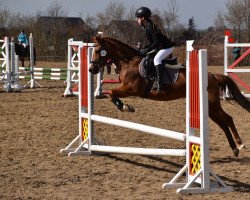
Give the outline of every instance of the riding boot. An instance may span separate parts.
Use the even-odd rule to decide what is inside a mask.
[[[164,68],[162,67],[165,67],[161,64],[159,65],[154,66],[156,67],[156,71],[157,79],[156,79],[158,86],[157,92],[164,92],[163,87],[163,72]]]

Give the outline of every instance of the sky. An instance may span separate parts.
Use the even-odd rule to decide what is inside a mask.
[[[152,11],[153,10],[157,9],[161,11],[168,10],[168,4],[171,0],[107,0],[0,0],[0,8],[7,8],[13,12],[18,12],[24,14],[35,15],[37,10],[44,11],[55,1],[61,2],[67,13],[68,17],[79,17],[79,13],[81,13],[84,20],[87,15],[94,16],[99,12],[103,12],[110,2],[122,2],[129,10],[132,6],[136,8],[143,6],[149,7]],[[177,3],[179,19],[182,24],[187,25],[190,18],[193,17],[198,29],[205,29],[214,24],[214,20],[219,10],[220,11],[225,11],[226,6],[225,5],[228,0],[177,0]]]

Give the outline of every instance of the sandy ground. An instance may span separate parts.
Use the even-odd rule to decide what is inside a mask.
[[[249,148],[250,138],[250,114],[233,102],[222,101],[223,108],[233,117],[240,134],[246,144],[246,148],[240,154],[239,159],[234,157],[224,134],[220,128],[209,120],[210,134],[210,161],[211,167],[228,185],[233,187],[235,191],[231,193],[221,194],[187,195],[181,196],[173,189],[161,189],[162,184],[169,181],[185,163],[184,158],[175,157],[155,156],[124,155],[118,154],[84,156],[78,157],[68,157],[59,153],[60,149],[64,148],[78,133],[78,101],[76,97],[66,98],[61,97],[65,88],[62,81],[38,81],[44,87],[35,89],[26,89],[19,93],[0,93],[0,118],[1,122],[0,139],[0,151],[1,155],[0,166],[0,199],[6,200],[11,199],[108,199],[153,199],[157,200],[164,199],[175,199],[179,200],[194,199],[232,199],[245,200],[250,199],[250,152]],[[185,99],[168,102],[158,102],[137,98],[126,98],[125,102],[133,105],[136,109],[136,113],[123,113],[118,111],[107,98],[95,100],[95,109],[97,114],[136,122],[182,132],[185,132]],[[183,148],[184,144],[174,140],[157,137],[126,129],[95,123],[98,140],[107,145],[134,146],[140,147]],[[210,71],[220,71],[219,67],[210,67]]]

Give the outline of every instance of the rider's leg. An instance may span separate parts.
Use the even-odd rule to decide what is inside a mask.
[[[166,58],[168,56],[173,52],[173,48],[169,48],[167,49],[163,49],[159,51],[156,55],[154,59],[154,64],[156,68],[156,73],[157,77],[158,89],[156,90],[160,91],[163,91],[163,73],[164,67],[162,63],[162,60]]]

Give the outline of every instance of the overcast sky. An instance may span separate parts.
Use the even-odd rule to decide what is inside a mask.
[[[136,9],[137,7],[146,6],[152,10],[157,9],[161,11],[168,10],[168,3],[171,0],[107,0],[57,0],[58,2],[62,2],[64,7],[67,12],[69,17],[78,17],[81,12],[84,19],[88,14],[94,17],[96,13],[101,12],[107,7],[110,1],[115,2],[122,2],[129,10],[133,5]],[[225,4],[229,0],[177,0],[178,11],[179,19],[184,25],[188,25],[188,19],[193,17],[198,29],[204,29],[212,26],[216,15],[218,11],[225,11]],[[0,6],[3,8],[7,8],[11,11],[15,12],[19,12],[23,14],[29,14],[34,15],[37,10],[44,11],[52,4],[54,0],[0,0]]]

